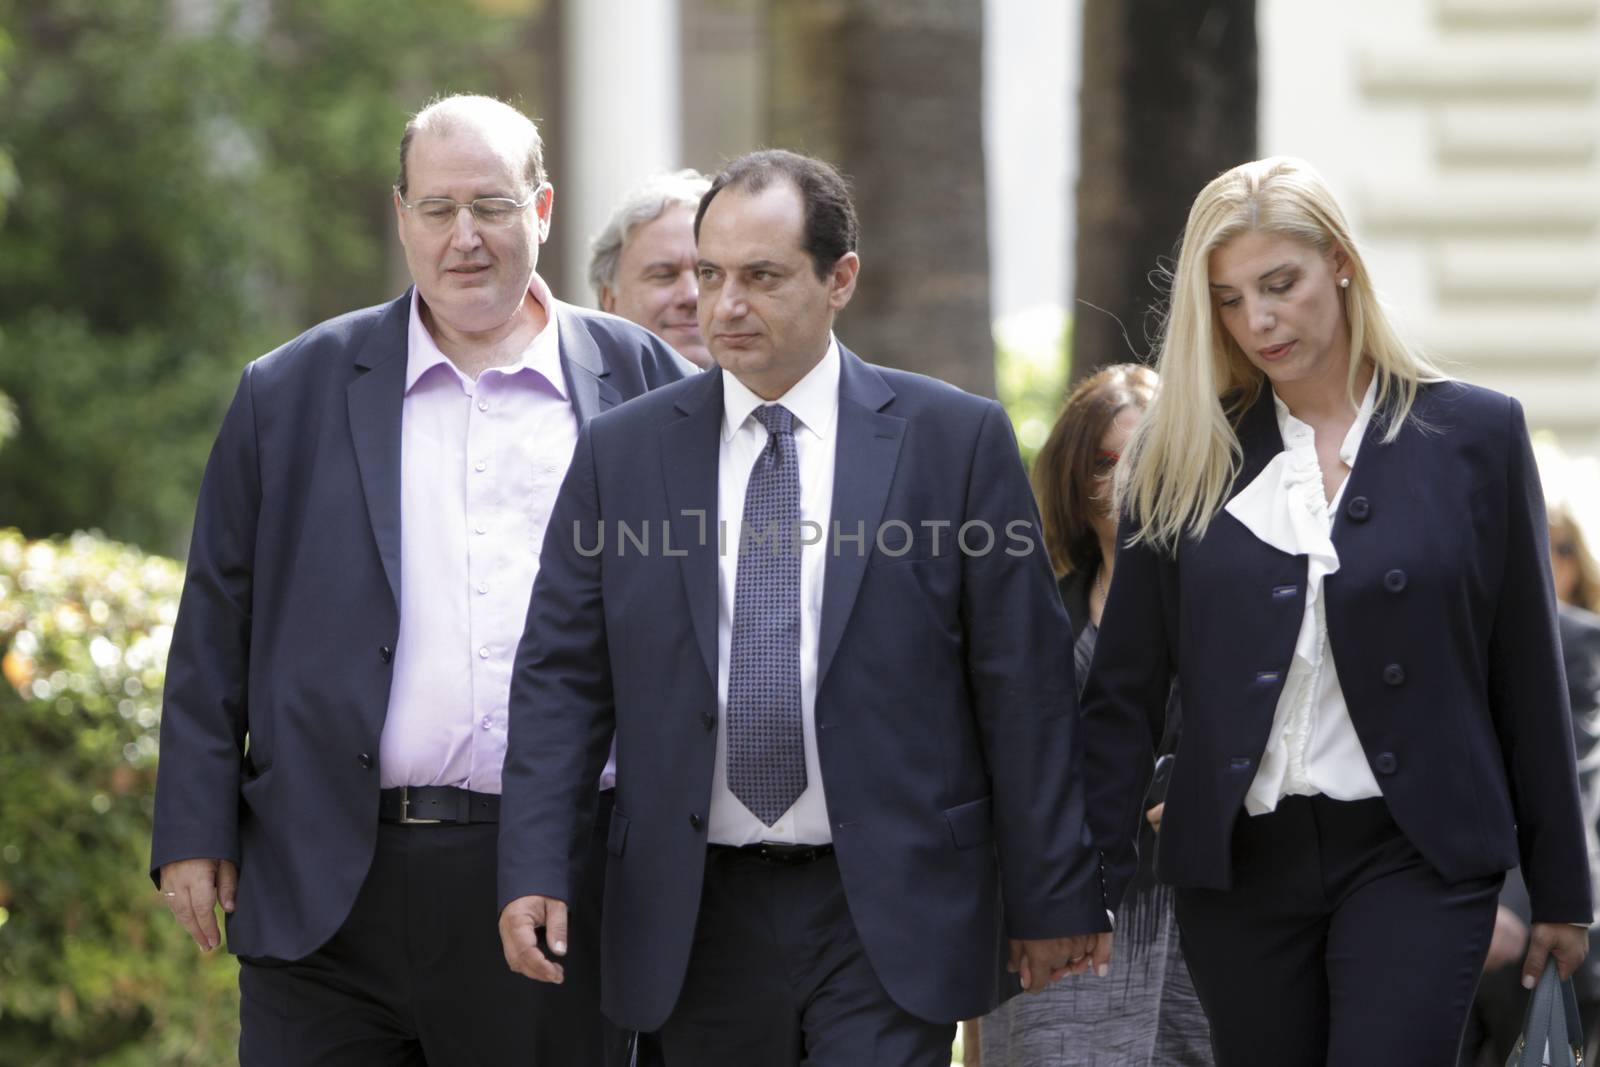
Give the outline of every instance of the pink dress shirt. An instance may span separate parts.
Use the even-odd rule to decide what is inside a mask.
[[[462,374],[437,346],[422,321],[416,291],[411,302],[405,396],[402,409],[400,623],[387,716],[380,743],[381,786],[452,786],[499,794],[505,749],[509,684],[513,657],[523,628],[547,522],[576,444],[578,426],[560,364],[557,320],[548,286],[535,274],[529,292],[544,308],[549,320],[515,364],[484,371],[475,382]]]

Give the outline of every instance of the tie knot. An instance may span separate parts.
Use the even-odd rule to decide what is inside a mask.
[[[772,435],[787,433],[792,433],[793,423],[793,413],[783,405],[773,404],[758,406],[754,411],[754,415],[768,431]]]

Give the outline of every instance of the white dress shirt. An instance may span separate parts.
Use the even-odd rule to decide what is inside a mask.
[[[836,340],[831,337],[823,359],[776,402],[792,412],[800,486],[800,519],[804,534],[801,552],[800,694],[807,787],[772,827],[767,827],[729,791],[727,773],[727,708],[739,538],[749,477],[756,459],[768,443],[769,433],[751,413],[766,402],[729,373],[722,373],[724,413],[719,452],[718,495],[719,532],[718,605],[718,726],[708,830],[710,843],[739,846],[765,841],[788,844],[824,844],[832,840],[817,751],[815,721],[819,627],[834,476],[841,359]]]
[[[536,274],[529,291],[546,311],[548,322],[514,364],[484,370],[475,381],[465,375],[442,353],[424,325],[418,296],[413,292],[401,429],[401,502],[400,622],[387,715],[379,742],[381,787],[439,785],[499,794],[504,757],[511,665],[523,628],[547,522],[575,447],[578,429],[560,363],[558,327],[551,293]]]
[[[1294,652],[1277,706],[1265,751],[1244,803],[1252,816],[1273,811],[1284,796],[1322,794],[1344,802],[1382,796],[1351,721],[1329,645],[1323,591],[1325,577],[1338,571],[1340,562],[1330,533],[1349,476],[1342,482],[1331,503],[1327,500],[1312,427],[1298,420],[1275,394],[1273,398],[1284,447],[1252,482],[1226,505],[1226,510],[1264,542],[1288,554],[1308,556],[1306,600]],[[1340,447],[1340,458],[1347,470],[1352,469],[1375,406],[1375,376]]]

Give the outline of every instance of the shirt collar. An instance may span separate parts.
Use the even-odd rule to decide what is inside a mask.
[[[1340,447],[1340,458],[1347,468],[1352,467],[1367,428],[1375,412],[1378,373],[1374,372],[1357,411],[1357,416],[1345,436]],[[1309,427],[1291,413],[1288,406],[1273,392],[1273,401],[1280,434],[1287,445],[1296,430],[1303,428],[1309,433]]]
[[[563,398],[567,398],[567,387],[560,363],[559,330],[553,295],[541,277],[536,272],[530,281],[529,292],[545,311],[547,325],[532,339],[515,363],[489,371],[511,376],[527,370],[538,374]],[[466,392],[472,393],[473,384],[449,359],[438,346],[422,320],[420,294],[414,286],[411,293],[408,327],[408,351],[405,390],[408,395],[423,376],[442,363],[457,377]]]
[[[819,363],[775,401],[768,401],[758,396],[732,374],[725,371],[722,375],[724,410],[722,436],[725,441],[731,440],[757,407],[769,403],[781,404],[791,412],[797,422],[819,437],[824,437],[831,431],[837,415],[841,362],[837,340],[830,331],[828,347]]]

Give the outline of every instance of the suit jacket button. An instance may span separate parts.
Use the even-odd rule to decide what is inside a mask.
[[[701,720],[704,727],[707,731],[713,730],[716,725],[717,718],[714,712],[707,711],[701,714]]]
[[[1400,569],[1391,569],[1384,575],[1384,585],[1390,592],[1398,593],[1406,589],[1407,577],[1404,571]]]
[[[1374,761],[1374,767],[1380,773],[1386,775],[1393,775],[1398,770],[1398,760],[1392,752],[1382,752],[1377,755]]]
[[[701,829],[704,821],[701,815],[697,813],[691,813],[688,818],[692,828],[697,831]]]
[[[1371,504],[1365,496],[1356,496],[1348,502],[1345,509],[1348,518],[1355,522],[1365,522],[1371,515]]]
[[[386,664],[391,662],[393,657],[393,650],[391,646],[383,645],[378,650],[380,658]]]
[[[359,753],[358,760],[360,766],[364,769],[370,769],[372,766],[372,759],[369,753]]]
[[[1383,668],[1382,677],[1387,685],[1396,687],[1402,685],[1405,680],[1405,673],[1401,665],[1392,663]]]

